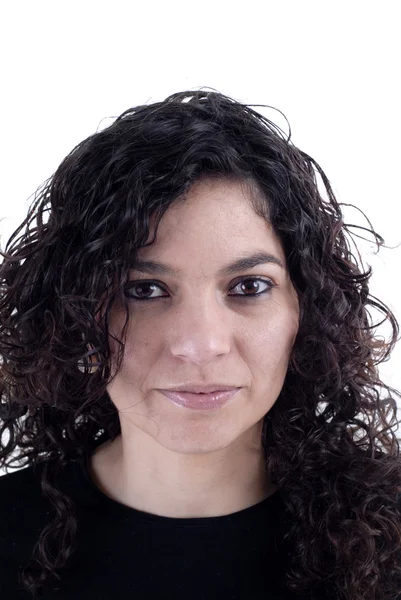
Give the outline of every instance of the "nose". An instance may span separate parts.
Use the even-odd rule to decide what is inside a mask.
[[[214,296],[210,294],[201,298],[193,298],[182,302],[174,313],[170,329],[171,333],[169,343],[170,351],[172,355],[183,360],[200,365],[207,363],[218,356],[228,354],[232,343],[232,326],[228,317],[226,308],[220,304]]]

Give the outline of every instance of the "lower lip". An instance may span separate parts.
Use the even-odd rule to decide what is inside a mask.
[[[218,391],[206,394],[201,394],[185,392],[176,392],[164,390],[159,391],[168,398],[174,403],[183,407],[195,410],[208,410],[220,408],[228,402],[234,395],[238,393],[241,388],[237,388],[227,391]]]

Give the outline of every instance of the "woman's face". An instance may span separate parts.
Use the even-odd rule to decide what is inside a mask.
[[[108,387],[111,399],[119,411],[122,434],[131,437],[138,428],[150,436],[149,440],[173,451],[184,453],[205,453],[224,448],[245,438],[259,441],[263,419],[275,402],[283,386],[290,354],[298,329],[299,310],[298,299],[289,277],[281,244],[266,221],[257,216],[239,184],[229,182],[203,181],[192,187],[185,203],[170,207],[161,220],[156,240],[151,246],[138,250],[137,260],[155,262],[170,266],[176,274],[132,270],[126,292],[129,302],[130,317],[122,369]],[[190,382],[202,384],[217,383],[241,387],[240,391],[223,407],[212,410],[194,410],[176,405],[158,390],[176,387]],[[221,271],[233,262],[262,252],[271,254],[281,261],[284,268],[272,262],[263,262],[252,268],[240,268],[226,275]],[[125,310],[114,306],[110,322],[110,331],[118,336],[125,321]],[[147,302],[135,298],[153,298]]]

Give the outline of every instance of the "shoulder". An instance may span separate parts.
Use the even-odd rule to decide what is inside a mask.
[[[4,534],[5,529],[11,526],[18,526],[21,520],[25,522],[36,514],[43,512],[47,513],[49,507],[42,495],[40,480],[40,468],[36,468],[36,472],[33,466],[12,470],[0,476],[0,533]]]
[[[0,550],[1,574],[2,580],[5,576],[4,570],[13,569],[15,565],[28,559],[40,532],[48,521],[50,512],[49,503],[43,498],[41,493],[40,478],[31,465],[20,469],[11,469],[6,473],[0,476]]]
[[[19,469],[9,469],[8,473],[0,475],[0,533],[9,518],[16,520],[21,517],[25,522],[30,518],[35,519],[42,514],[48,522],[49,516],[54,515],[54,505],[43,492],[41,483],[43,470],[45,463],[43,462],[33,466],[33,465]],[[71,462],[63,468],[57,470],[54,483],[60,493],[66,495],[79,505],[92,507],[94,500],[89,493],[88,486],[83,474],[82,466]]]
[[[17,469],[9,469],[8,473],[1,474],[0,479],[0,506],[3,506],[4,502],[6,502],[14,495],[17,500],[21,495],[32,494],[37,495],[38,490],[40,494],[40,476],[39,474],[41,466],[39,464],[35,471],[34,466],[30,466]]]
[[[36,488],[39,481],[37,474],[35,474],[33,465],[17,469],[13,469],[9,468],[8,472],[2,473],[0,477],[0,506],[6,501],[10,494],[28,491],[32,492],[32,490]]]

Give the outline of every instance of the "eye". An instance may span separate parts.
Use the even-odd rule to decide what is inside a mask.
[[[252,294],[233,294],[236,296],[252,297],[256,297],[270,292],[272,288],[277,286],[269,279],[260,278],[252,277],[248,277],[243,279],[230,290],[237,288],[246,290],[248,286],[248,291],[253,292],[259,291],[258,293]],[[263,290],[258,291],[262,283],[268,287]]]
[[[157,288],[162,289],[158,284],[152,281],[140,280],[130,282],[125,288],[126,296],[130,299],[138,301],[148,301],[157,299],[165,296],[159,296],[151,298],[147,297],[146,296],[149,292],[149,288]],[[131,292],[133,290],[140,296],[132,296],[131,293],[128,294],[127,292]],[[143,293],[146,297],[140,297]]]
[[[233,297],[247,298],[255,298],[270,292],[278,284],[274,284],[272,280],[268,279],[253,277],[246,277],[241,280],[234,286],[229,289],[231,290],[238,288],[252,293],[243,293],[232,294]],[[150,280],[138,280],[129,282],[125,288],[125,295],[131,300],[142,302],[154,301],[159,299],[168,298],[160,295],[152,297],[149,297],[149,293],[153,293],[150,288],[157,288],[162,291],[166,291],[164,288],[154,281]],[[262,283],[267,287],[261,291],[258,290]],[[132,291],[134,291],[136,295],[132,295]]]

